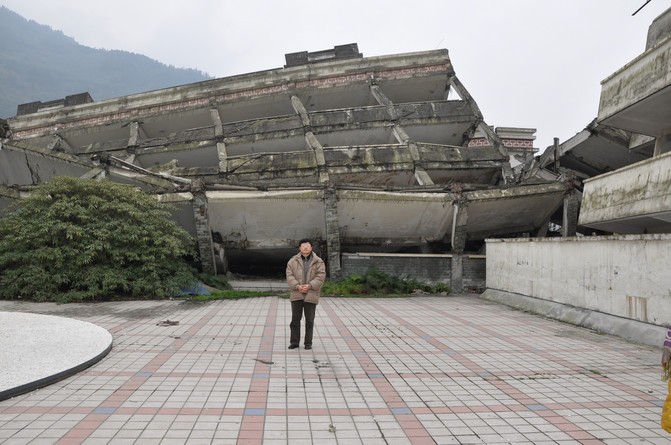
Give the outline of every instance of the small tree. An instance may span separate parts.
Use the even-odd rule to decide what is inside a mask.
[[[170,207],[158,201],[150,195],[133,187],[114,183],[105,180],[83,179],[63,176],[35,187],[29,198],[17,201],[9,208],[6,216],[0,219],[0,298],[63,302],[109,299],[115,297],[128,297],[144,299],[163,298],[177,293],[195,279],[197,271],[186,262],[185,258],[195,254],[193,237],[169,219]]]

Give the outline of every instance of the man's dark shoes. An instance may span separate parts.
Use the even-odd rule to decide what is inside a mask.
[[[288,348],[289,349],[295,349],[299,347],[299,345],[295,344],[290,344]]]
[[[307,350],[311,350],[312,348],[312,346],[310,345],[305,345],[305,349]]]

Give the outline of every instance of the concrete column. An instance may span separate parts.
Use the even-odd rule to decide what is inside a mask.
[[[53,137],[47,146],[48,150],[59,152],[63,152],[65,148],[71,148],[67,142],[58,134],[53,136]]]
[[[215,137],[219,137],[217,138],[223,137],[223,126],[220,115],[218,109],[214,108],[210,110],[210,114],[215,130]]]
[[[220,173],[227,173],[227,151],[226,146],[224,142],[217,142],[218,166]]]
[[[656,157],[662,154],[662,147],[664,140],[671,137],[671,126],[670,126],[663,129],[657,137],[655,143],[654,149],[653,156]]]
[[[373,96],[379,104],[385,106],[388,114],[391,120],[395,121],[398,119],[398,115],[396,111],[394,103],[388,98],[384,92],[380,89],[378,85],[371,85],[370,89]]]
[[[302,124],[304,128],[311,129],[311,124],[308,113],[301,100],[296,96],[292,94],[291,99],[292,106],[297,114],[301,117]]]
[[[415,167],[415,169],[414,173],[415,179],[419,185],[433,185],[434,183],[428,174],[423,168],[419,167]]]
[[[337,195],[334,185],[327,184],[324,195],[325,228],[327,247],[327,260],[329,271],[329,276],[335,281],[341,277],[340,247],[338,214],[337,207]]]
[[[463,254],[453,254],[451,260],[451,281],[450,286],[453,292],[458,293],[463,292]]]
[[[468,213],[466,203],[455,203],[454,208],[451,240],[452,252],[462,254],[464,251],[467,238],[467,229]]]
[[[578,215],[580,203],[576,192],[567,194],[564,198],[563,210],[562,237],[576,236],[578,221]]]
[[[549,225],[550,219],[546,219],[537,230],[534,237],[541,238],[547,237],[547,234],[549,229]]]
[[[213,243],[211,230],[209,222],[208,205],[207,198],[204,190],[192,191],[193,199],[192,203],[196,228],[196,234],[202,268],[204,272],[213,273],[224,273],[227,271],[217,271],[215,260]]]
[[[323,147],[312,131],[309,115],[301,101],[297,96],[293,95],[291,98],[292,105],[297,114],[300,116],[305,134],[305,138],[307,143],[312,149],[315,155],[316,162],[319,169],[319,183],[325,183],[329,181],[329,177],[326,165]]]
[[[128,147],[137,147],[139,138],[146,138],[146,135],[141,127],[140,123],[136,121],[130,122],[130,134],[129,136]]]
[[[420,166],[420,160],[419,150],[415,142],[411,140],[403,128],[398,123],[394,123],[392,127],[392,131],[396,139],[401,143],[406,144],[414,164],[414,175],[415,179],[419,185],[434,185],[434,183],[429,175],[424,168]],[[386,106],[388,114],[391,120],[395,122],[398,118],[394,105],[391,101],[377,85],[371,85],[370,89],[373,95],[380,104]]]

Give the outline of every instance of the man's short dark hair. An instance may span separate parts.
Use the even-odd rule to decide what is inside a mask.
[[[309,243],[312,247],[312,243],[311,240],[307,238],[304,238],[300,240],[298,244],[299,248],[303,243]]]

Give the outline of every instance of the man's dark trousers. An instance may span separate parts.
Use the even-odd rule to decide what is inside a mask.
[[[292,319],[290,325],[290,332],[291,330],[290,341],[290,345],[299,345],[300,341],[300,330],[302,315],[305,314],[306,322],[306,329],[304,343],[305,346],[312,346],[314,320],[316,311],[316,304],[312,303],[304,302],[304,300],[291,301],[292,311]]]

